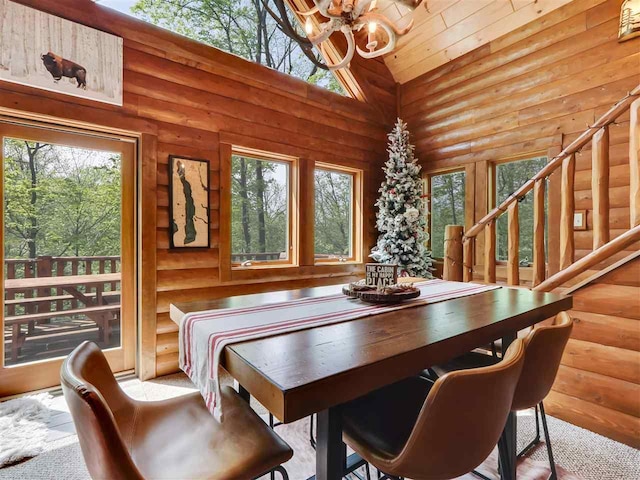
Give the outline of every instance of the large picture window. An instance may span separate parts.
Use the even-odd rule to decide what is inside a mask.
[[[429,224],[430,242],[430,247],[434,258],[444,258],[444,234],[446,225],[464,225],[465,219],[465,171],[457,171],[430,176],[428,185],[429,191],[429,210],[430,220]]]
[[[260,263],[292,263],[291,198],[291,177],[292,163],[285,160],[270,158],[266,155],[248,155],[241,152],[236,152],[232,155],[231,176],[231,249],[232,265],[250,266]]]
[[[547,162],[547,156],[541,156],[527,159],[513,161],[506,163],[499,163],[495,165],[495,202],[497,206],[513,193],[545,166]],[[519,227],[519,261],[522,266],[527,266],[533,263],[533,224],[534,218],[533,189],[521,199],[518,207]],[[496,260],[501,261],[508,261],[508,215],[504,214],[499,217],[496,224],[497,245],[496,252]],[[548,229],[545,228],[545,242]],[[545,198],[545,216],[546,212],[546,196]]]
[[[356,177],[355,173],[320,165],[315,170],[314,174],[315,196],[315,229],[314,250],[316,262],[337,261],[341,262],[353,260],[355,256],[355,230],[354,221],[356,216],[355,205],[355,195]]]

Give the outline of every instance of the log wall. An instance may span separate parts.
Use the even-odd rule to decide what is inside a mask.
[[[540,154],[555,155],[640,82],[640,38],[618,44],[617,35],[620,2],[616,0],[576,0],[523,27],[401,86],[399,94],[400,114],[414,134],[418,155],[427,173],[464,167],[475,193],[467,202],[467,228],[488,212],[489,168],[492,162]],[[639,304],[637,283],[630,290],[614,276],[606,286],[594,285],[581,291],[575,296],[580,319],[564,361],[555,391],[550,398],[549,412],[608,436],[638,446],[638,345],[637,341]],[[629,157],[629,116],[628,111],[610,127],[609,212],[612,239],[630,228]],[[592,153],[589,145],[575,157],[575,208],[587,211],[588,229],[574,233],[576,260],[592,251],[594,240],[592,218]],[[559,169],[553,176],[549,188],[549,260],[547,276],[558,271],[560,260],[560,196],[561,173]],[[476,276],[483,276],[484,234],[476,238]],[[619,300],[635,310],[635,315],[614,311]],[[497,281],[507,281],[507,265],[497,265]],[[639,247],[633,245],[602,265],[613,263]],[[520,278],[526,282],[534,280],[530,268],[520,268]],[[630,391],[634,399],[624,405],[612,403],[614,399],[629,399]],[[623,352],[612,340],[626,342]],[[592,293],[598,301],[587,301]],[[598,303],[606,309],[595,311]]]
[[[299,80],[141,22],[87,0],[20,0],[24,4],[124,38],[124,104],[122,108],[0,82],[0,107],[30,114],[49,115],[62,124],[89,124],[96,129],[116,128],[143,134],[139,174],[142,182],[140,199],[141,247],[141,328],[142,358],[140,372],[144,379],[177,371],[177,327],[169,319],[169,303],[272,290],[345,282],[362,273],[362,265],[315,266],[311,265],[265,274],[240,282],[222,282],[220,276],[220,230],[226,228],[219,216],[220,156],[221,146],[231,144],[299,157],[301,166],[311,173],[314,160],[362,169],[364,173],[364,205],[373,205],[386,143],[383,116],[379,110],[362,102],[334,94]],[[207,159],[211,166],[211,249],[192,251],[173,251],[169,249],[168,158],[171,154]],[[364,220],[364,255],[374,242],[373,209],[366,209]],[[360,78],[375,78],[374,67]]]

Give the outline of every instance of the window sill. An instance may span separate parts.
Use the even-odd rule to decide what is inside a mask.
[[[262,270],[267,270],[289,268],[294,268],[298,266],[290,263],[257,263],[250,265],[232,265],[231,269],[234,271]]]
[[[314,263],[314,265],[318,266],[322,266],[326,265],[330,266],[347,265],[360,265],[364,263],[362,261],[352,260],[348,260],[346,261],[319,261]]]
[[[227,271],[229,275],[223,283],[259,283],[272,281],[276,282],[288,280],[302,280],[306,279],[357,275],[364,276],[364,264],[361,262],[340,262],[342,263],[324,264],[317,264],[305,266],[279,265],[256,266],[248,267],[232,268]]]

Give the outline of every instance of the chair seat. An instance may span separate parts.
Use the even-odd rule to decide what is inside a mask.
[[[348,444],[355,450],[359,452],[368,452],[380,458],[390,459],[398,455],[406,443],[414,427],[419,414],[433,384],[430,380],[420,377],[413,377],[380,389],[353,401],[344,406],[342,413],[343,421],[343,433]]]
[[[245,401],[241,399],[233,389],[226,387],[221,390],[226,414],[223,423],[217,422],[206,407],[199,392],[159,402],[138,402],[131,430],[123,434],[134,462],[146,479],[249,479],[257,477],[290,459],[293,453],[290,447],[264,423]]]

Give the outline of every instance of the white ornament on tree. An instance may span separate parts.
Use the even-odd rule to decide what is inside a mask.
[[[376,202],[378,208],[376,225],[379,233],[377,244],[372,251],[371,257],[380,263],[397,264],[399,274],[417,277],[432,278],[432,266],[433,260],[425,245],[429,235],[425,232],[426,222],[426,214],[421,197],[422,190],[421,167],[414,156],[414,146],[410,144],[407,125],[399,118],[393,130],[388,136],[389,142],[388,149],[389,157],[383,169],[386,177],[379,190],[380,196]]]

